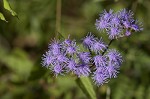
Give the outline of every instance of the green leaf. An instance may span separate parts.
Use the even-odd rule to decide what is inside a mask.
[[[15,73],[11,76],[13,81],[23,80],[27,80],[27,79],[29,76],[31,72],[33,66],[33,62],[28,58],[27,53],[26,54],[23,50],[19,49],[14,49],[11,53],[7,54],[9,53],[5,52],[5,50],[0,50],[1,51],[2,51],[0,54],[0,56],[1,54],[0,59],[4,65],[5,64],[12,72],[13,73]]]
[[[0,12],[0,19],[7,22],[3,14]]]
[[[7,0],[3,0],[3,4],[5,9],[9,11],[10,11],[13,16],[17,16],[16,12],[11,9],[10,5]]]
[[[90,99],[96,99],[96,95],[91,82],[89,78],[87,77],[81,77],[76,80],[76,81],[79,86],[89,99],[90,96]]]

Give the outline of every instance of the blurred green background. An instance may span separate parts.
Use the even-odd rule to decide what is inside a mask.
[[[110,47],[114,47],[118,49],[122,54],[124,58],[124,61],[117,79],[112,79],[109,83],[99,87],[93,84],[97,99],[150,99],[150,0],[8,0],[10,4],[12,9],[17,13],[18,18],[11,15],[11,14],[8,10],[4,9],[2,0],[0,0],[0,10],[8,22],[0,20],[0,99],[88,99],[84,93],[76,83],[75,79],[77,79],[71,75],[59,76],[56,79],[53,75],[48,69],[42,67],[41,62],[41,56],[47,51],[48,43],[55,37],[62,37],[67,38],[69,34],[72,39],[76,39],[79,44],[82,38],[89,32],[91,32],[99,37],[104,37],[104,39],[108,44],[107,35],[103,34],[96,30],[95,25],[95,21],[99,16],[103,9],[113,9],[117,11],[123,8],[131,9],[135,13],[135,17],[142,22],[144,27],[144,31],[136,33],[132,33],[130,37],[126,38],[122,38],[115,41]]]

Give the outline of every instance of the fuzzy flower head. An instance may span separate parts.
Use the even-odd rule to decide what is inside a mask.
[[[84,63],[88,64],[90,61],[91,57],[89,52],[81,52],[78,54],[79,60],[83,63]]]
[[[72,59],[70,60],[69,60],[67,64],[67,68],[69,71],[73,71],[76,70],[76,66],[77,66],[76,62]]]
[[[100,53],[100,51],[105,51],[103,50],[107,48],[107,46],[103,41],[101,37],[101,39],[97,41],[91,46],[91,50],[95,52],[96,53]]]
[[[108,72],[109,78],[116,78],[118,73],[119,73],[118,70],[118,68],[112,64],[108,64],[110,65],[106,66],[106,68]]]
[[[84,64],[78,64],[76,70],[75,68],[75,72],[74,72],[78,77],[85,76],[89,76],[90,72],[91,72],[89,66],[88,65],[83,63]]]
[[[49,65],[53,63],[54,59],[51,55],[51,52],[49,51],[47,52],[45,53],[47,54],[43,54],[42,61],[42,65],[47,67],[47,69]]]
[[[61,46],[59,42],[60,41],[52,40],[54,41],[50,44],[49,45],[49,49],[52,53],[53,55],[57,55],[61,53]]]
[[[111,19],[113,16],[113,10],[110,10],[108,13],[105,9],[104,12],[101,14],[100,15],[99,19],[96,19],[96,21],[95,25],[98,31],[99,30],[104,30],[105,28],[105,30],[109,27],[109,23]]]
[[[59,65],[61,64],[56,64],[53,69],[54,74],[57,76],[58,74],[62,74],[63,70],[63,66]]]
[[[138,22],[138,21],[134,19],[133,15],[134,15],[132,11],[130,9],[129,11],[125,9],[123,9],[115,13],[111,10],[108,12],[105,10],[104,11],[102,14],[101,13],[99,19],[97,19],[95,25],[98,31],[99,30],[105,30],[109,36],[109,39],[116,39],[124,36],[128,36],[132,33],[128,32],[129,31],[134,31],[136,32],[141,31],[143,30],[142,25],[142,24]],[[124,31],[127,31],[127,32],[124,33]]]
[[[107,51],[109,52],[105,55],[109,58],[109,61],[113,64],[120,66],[123,61],[121,54],[116,50],[115,49],[111,49]]]
[[[66,54],[72,55],[76,53],[78,48],[76,45],[76,42],[75,41],[71,41],[69,38],[67,39],[62,43],[63,49],[64,50]]]
[[[60,54],[56,56],[58,62],[59,61],[60,63],[64,63],[62,62],[67,63],[68,59],[65,55],[61,54]]]
[[[83,40],[83,44],[86,48],[90,48],[96,41],[96,39],[90,32],[89,35],[86,36]]]
[[[102,66],[98,67],[96,71],[94,73],[93,77],[92,77],[95,83],[95,84],[99,86],[99,85],[103,85],[103,84],[108,82],[109,80],[108,79],[109,77],[108,72],[105,66]]]
[[[109,39],[114,39],[119,37],[123,37],[121,36],[122,34],[121,33],[122,31],[123,30],[118,27],[116,27],[112,26],[112,28],[111,26],[109,30],[107,30],[107,34],[109,35]]]
[[[94,63],[96,67],[105,66],[107,65],[107,60],[105,56],[100,55],[96,55],[93,59]]]

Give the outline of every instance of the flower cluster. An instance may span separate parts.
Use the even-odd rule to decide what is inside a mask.
[[[111,78],[116,78],[123,60],[121,54],[115,49],[109,49],[109,47],[110,43],[108,45],[100,38],[95,37],[92,33],[89,33],[86,37],[82,39],[82,44],[86,51],[80,51],[80,49],[77,45],[75,40],[71,40],[68,38],[63,41],[57,40],[53,40],[50,45],[49,43],[49,48],[47,52],[43,55],[42,60],[42,65],[45,67],[49,68],[56,76],[60,74],[61,75],[71,72],[74,73],[77,77],[86,76],[91,76],[96,85],[103,85],[103,84],[108,82]],[[95,24],[97,29],[100,30],[106,31],[106,32],[109,36],[110,42],[114,41],[112,40],[114,39],[125,36],[129,36],[130,35],[132,31],[140,31],[142,30],[141,26],[138,21],[133,19],[133,13],[124,9],[116,13],[113,13],[113,9],[108,12],[106,10],[101,14],[100,15],[99,19],[97,19]]]
[[[104,84],[102,83],[106,83],[112,78],[116,78],[118,73],[120,72],[118,71],[121,65],[121,64],[123,61],[122,57],[118,51],[114,49],[109,49],[104,55],[103,53],[107,48],[108,44],[107,46],[103,41],[102,38],[98,39],[99,38],[94,38],[94,36],[90,34],[91,35],[86,36],[83,41],[83,45],[90,50],[92,55],[90,56],[92,56],[91,60],[93,68],[92,73],[92,77],[96,85],[99,85],[97,86]]]
[[[109,10],[109,11],[108,13],[105,9],[102,14],[101,13],[99,19],[96,19],[96,23],[95,23],[97,30],[103,30],[103,31],[105,30],[109,36],[109,39],[115,39],[120,37],[132,35],[131,34],[132,31],[137,31],[135,32],[143,30],[142,26],[141,28],[142,24],[138,22],[138,21],[134,19],[133,15],[134,15],[132,11],[128,10],[130,11],[125,10],[127,9],[123,9],[121,10],[116,13],[115,14],[113,10]]]
[[[79,77],[83,76],[87,76],[92,75],[93,80],[94,80],[97,85],[101,85],[109,80],[109,78],[116,78],[117,76],[118,71],[122,62],[122,57],[119,52],[114,49],[112,49],[108,50],[106,54],[102,55],[102,53],[107,47],[107,45],[103,42],[102,38],[99,39],[94,37],[93,35],[89,34],[83,40],[83,46],[88,49],[90,50],[90,52],[86,52],[80,51],[78,46],[76,46],[76,42],[69,39],[64,40],[63,42],[59,41],[53,40],[51,44],[49,44],[49,50],[43,56],[43,63],[42,61],[43,66],[44,66],[50,69],[56,76],[59,74],[64,74],[69,72],[73,72],[75,74]]]
[[[76,42],[74,41],[69,40],[71,39],[67,39],[63,41],[64,42],[54,40],[49,46],[49,50],[48,50],[45,55],[44,53],[42,60],[43,59],[42,65],[52,70],[57,77],[58,74],[62,74],[67,73],[71,71],[73,72],[80,77],[81,75],[88,76],[90,72],[89,66],[88,65],[90,61],[91,57],[90,59],[90,53],[88,52],[80,52],[77,46],[76,47]]]

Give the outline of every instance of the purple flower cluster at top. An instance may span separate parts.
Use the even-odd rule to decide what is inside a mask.
[[[126,9],[123,9],[121,10],[116,13],[115,14],[113,10],[109,10],[108,13],[105,9],[101,15],[100,13],[99,19],[96,19],[96,21],[95,25],[98,31],[99,30],[103,30],[103,31],[105,30],[109,36],[109,39],[115,39],[120,37],[132,35],[131,34],[132,31],[137,31],[135,32],[143,30],[142,25],[142,24],[138,22],[138,21],[134,19],[133,15],[134,15],[132,11],[129,10],[128,12]]]

